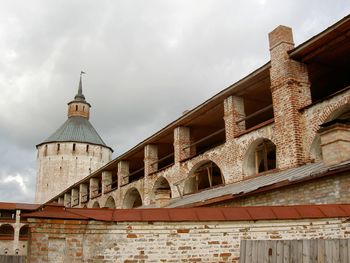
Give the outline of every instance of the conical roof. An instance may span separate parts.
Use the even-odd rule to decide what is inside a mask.
[[[54,133],[41,143],[42,144],[52,142],[78,142],[95,144],[100,145],[107,147],[102,139],[87,118],[82,117],[78,116],[72,116],[67,119],[65,123],[58,128]]]
[[[82,92],[82,79],[81,77],[84,72],[81,72],[79,84],[78,88],[78,92],[75,96],[73,101],[67,104],[70,105],[71,103],[88,105],[85,111],[74,107],[70,107],[68,111],[68,119],[50,136],[37,146],[47,143],[58,142],[78,142],[99,145],[109,148],[113,151],[110,147],[106,145],[102,139],[89,121],[89,112],[90,104],[85,101],[85,97]]]

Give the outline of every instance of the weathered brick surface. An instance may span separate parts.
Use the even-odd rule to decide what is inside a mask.
[[[135,222],[123,223],[114,223],[90,221],[87,225],[85,221],[74,221],[74,225],[61,221],[31,219],[30,262],[48,262],[50,251],[70,262],[219,262],[239,262],[240,239],[268,240],[285,239],[313,239],[350,238],[350,225],[346,220],[336,219],[300,220],[293,221],[285,220],[281,221],[229,222],[167,222],[139,223]],[[65,249],[53,251],[55,242],[63,242]]]

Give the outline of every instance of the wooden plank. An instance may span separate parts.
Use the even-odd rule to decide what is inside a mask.
[[[290,244],[290,262],[292,263],[296,263],[300,262],[298,260],[298,245],[297,241],[291,241]]]
[[[246,247],[245,262],[246,263],[252,262],[252,243],[255,241],[249,240],[247,241],[246,242]]]
[[[325,240],[324,240],[321,239],[317,241],[317,246],[318,244],[317,249],[318,250],[317,253],[318,263],[325,263]]]
[[[277,243],[278,245],[277,241],[270,241],[270,244],[269,249],[271,249],[271,251],[268,251],[269,258],[269,262],[272,263],[276,263],[277,257]]]
[[[268,246],[269,246],[268,241],[264,240],[259,240],[258,243],[258,254],[259,260],[257,261],[261,262],[265,262],[264,263],[268,262],[268,252],[267,254]]]
[[[297,262],[304,262],[302,261],[303,259],[303,240],[298,240],[296,241],[297,243]]]
[[[313,240],[302,240],[302,262],[305,263],[310,263],[311,261],[311,253],[310,248],[312,241]]]
[[[284,249],[284,241],[280,240],[278,240],[276,246],[276,261],[274,262],[279,263],[283,263],[286,261],[283,261]]]
[[[339,244],[340,248],[339,249],[339,253],[340,261],[341,263],[345,263],[349,262],[348,259],[349,261],[348,254],[348,240],[346,239],[340,239]]]
[[[331,250],[332,256],[331,258],[333,263],[340,263],[340,259],[339,255],[340,255],[339,251],[340,245],[340,240],[338,239],[332,239],[334,240],[330,240]]]
[[[318,244],[318,240],[312,240],[310,244],[310,263],[318,263],[317,252],[318,254],[318,248],[317,250]]]
[[[284,263],[288,263],[291,262],[291,258],[289,257],[291,257],[290,253],[291,247],[291,241],[287,240],[286,240],[284,241],[283,242],[283,261]]]
[[[245,263],[246,261],[246,245],[247,241],[245,240],[241,240],[240,245],[240,262],[241,262]]]
[[[331,240],[325,240],[325,263],[332,263],[332,245]]]
[[[259,242],[256,241],[252,242],[252,263],[258,263],[258,243]]]

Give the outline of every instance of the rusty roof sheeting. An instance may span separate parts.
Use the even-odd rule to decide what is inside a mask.
[[[14,203],[4,202],[0,202],[0,210],[30,210],[32,211],[37,209],[41,206],[37,204],[19,203]]]
[[[267,220],[279,220],[335,218],[346,217],[350,217],[350,204],[328,204],[324,205],[306,205],[284,206],[265,206],[233,207],[221,208],[216,207],[206,208],[173,208],[137,209],[101,209],[79,208],[67,208],[56,206],[46,206],[40,211],[22,215],[27,218],[65,219],[69,220],[73,219],[78,220],[92,220],[112,222],[173,222],[190,221],[194,222],[199,221],[244,221]]]

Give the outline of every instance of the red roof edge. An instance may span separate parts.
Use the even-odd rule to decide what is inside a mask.
[[[284,220],[333,218],[350,217],[350,204],[326,204],[322,205],[305,205],[283,206],[260,206],[238,207],[229,207],[225,208],[221,207],[189,208],[164,208],[142,209],[104,209],[82,208],[65,208],[61,206],[52,206],[54,205],[45,206],[41,211],[25,214],[24,217],[29,218],[63,219],[86,220],[92,220],[112,222],[168,222],[197,221],[240,221],[273,220]]]

